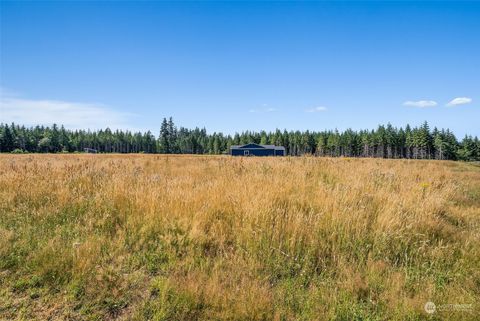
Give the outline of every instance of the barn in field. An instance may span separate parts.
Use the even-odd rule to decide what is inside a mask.
[[[230,151],[231,156],[285,156],[285,149],[283,146],[267,145],[263,145],[252,143],[244,145],[235,145],[231,146]]]

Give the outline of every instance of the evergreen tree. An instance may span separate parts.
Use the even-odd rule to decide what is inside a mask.
[[[9,152],[13,151],[14,147],[14,137],[11,130],[7,124],[5,124],[1,133],[2,134],[0,138],[0,147],[2,152]]]
[[[169,147],[170,149],[169,153],[178,153],[177,136],[177,130],[174,124],[173,119],[174,118],[170,117],[167,126],[168,135]]]
[[[166,118],[163,118],[163,120],[161,126],[159,138],[159,149],[160,153],[167,154],[171,153],[171,147],[170,142],[171,142],[169,130],[169,125]]]

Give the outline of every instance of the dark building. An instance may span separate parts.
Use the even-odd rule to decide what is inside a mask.
[[[263,145],[252,143],[244,145],[237,145],[231,146],[230,151],[231,156],[285,156],[285,149],[283,146],[267,145]]]

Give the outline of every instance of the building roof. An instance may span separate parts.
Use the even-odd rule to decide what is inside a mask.
[[[229,148],[234,149],[243,149],[260,148],[271,149],[280,150],[284,150],[286,149],[282,146],[268,145],[257,144],[253,143],[247,143],[249,144],[239,145],[233,145]],[[246,147],[250,145],[255,145],[259,147]]]

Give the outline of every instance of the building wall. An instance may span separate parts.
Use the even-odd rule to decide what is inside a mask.
[[[237,149],[231,149],[231,155],[234,156],[243,156],[243,150]]]
[[[244,151],[247,150],[249,151],[251,157],[252,156],[274,156],[275,154],[275,150],[273,149],[250,149],[246,148],[244,149],[231,149],[231,155],[234,156],[244,156]]]

